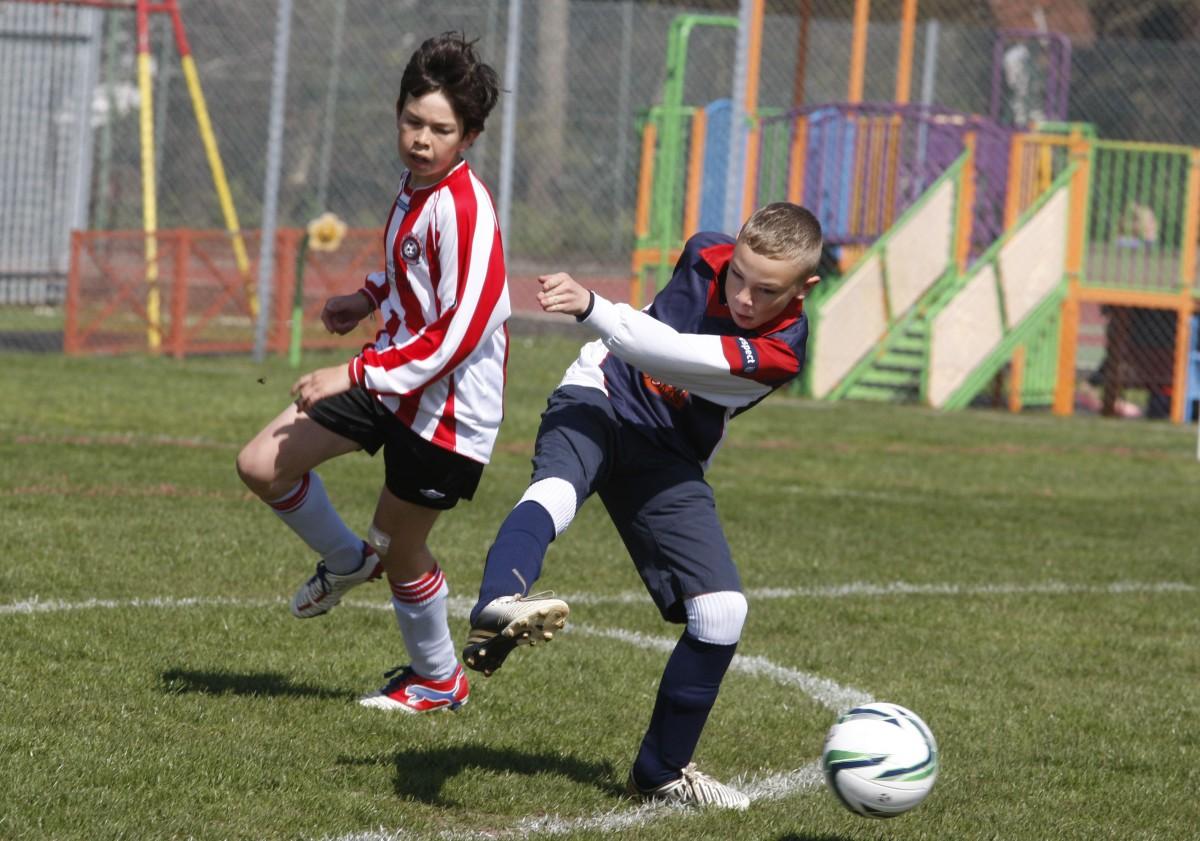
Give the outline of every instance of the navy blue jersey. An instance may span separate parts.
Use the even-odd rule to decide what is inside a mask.
[[[595,296],[593,307],[584,322],[602,337],[584,347],[562,382],[604,389],[620,418],[660,445],[708,466],[724,436],[727,422],[797,376],[803,367],[808,328],[801,301],[793,300],[777,318],[753,330],[740,329],[733,320],[724,295],[724,278],[734,247],[734,239],[721,233],[700,233],[688,240],[669,282],[644,312]]]

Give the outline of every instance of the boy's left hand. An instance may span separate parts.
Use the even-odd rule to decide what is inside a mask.
[[[591,300],[591,292],[576,281],[568,274],[561,272],[538,277],[541,288],[537,294],[538,302],[546,312],[559,312],[574,316],[578,316],[586,312]]]
[[[306,411],[321,400],[349,390],[353,386],[346,365],[340,365],[316,370],[300,377],[292,387],[290,393],[296,398],[295,403],[300,410]]]

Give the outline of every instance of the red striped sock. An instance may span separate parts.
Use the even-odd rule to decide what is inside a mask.
[[[345,574],[358,568],[362,562],[362,542],[344,523],[330,501],[319,475],[310,470],[290,489],[280,497],[266,502],[276,515],[282,521],[325,561],[328,569],[336,574]]]
[[[405,605],[417,607],[428,603],[438,596],[448,591],[444,574],[436,563],[432,570],[415,580],[408,582],[398,582],[389,577],[389,584],[393,595],[395,599]]]
[[[436,566],[431,571],[411,582],[397,582],[388,577],[392,595],[392,605],[413,669],[420,675],[436,679],[449,678],[458,666],[456,652],[450,633],[447,617],[448,586],[440,567]]]
[[[292,513],[304,504],[307,499],[311,483],[311,478],[313,474],[309,472],[304,475],[299,483],[278,499],[269,501],[267,504],[278,513],[283,514]]]

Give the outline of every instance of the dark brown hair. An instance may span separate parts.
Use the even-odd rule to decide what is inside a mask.
[[[474,41],[467,41],[464,33],[448,32],[425,40],[411,57],[403,73],[396,108],[398,116],[407,97],[420,97],[435,91],[442,92],[463,124],[464,133],[482,132],[487,117],[497,102],[499,91],[499,80],[496,71],[480,59],[474,48]]]

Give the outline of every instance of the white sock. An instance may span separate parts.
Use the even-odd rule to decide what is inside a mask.
[[[291,489],[281,497],[267,503],[279,518],[325,561],[326,567],[335,574],[346,574],[359,568],[363,562],[362,540],[348,528],[331,504],[319,475],[311,470]]]
[[[389,579],[392,592],[392,605],[414,672],[426,678],[441,680],[451,677],[458,666],[456,652],[451,638],[447,615],[448,587],[440,567],[435,566],[433,570],[414,581],[399,583]]]

